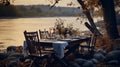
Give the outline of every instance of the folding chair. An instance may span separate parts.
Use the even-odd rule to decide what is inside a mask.
[[[39,42],[38,32],[37,31],[33,32],[30,32],[24,31],[24,35],[26,40],[27,46],[27,47],[29,54],[31,54],[40,55],[41,57],[41,50]]]
[[[80,51],[82,54],[86,52],[91,53],[89,54],[93,54],[95,49],[96,40],[96,36],[94,35],[91,36],[91,37],[86,40],[86,44],[84,44],[82,45],[81,43],[80,47]]]
[[[52,39],[49,32],[45,30],[43,31],[39,30],[39,35],[40,39],[49,39],[47,40],[53,39],[53,37]],[[52,48],[48,46],[43,46],[42,49],[44,51],[53,51],[53,48]]]

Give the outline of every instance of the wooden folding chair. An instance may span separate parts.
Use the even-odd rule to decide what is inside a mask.
[[[33,32],[30,32],[24,31],[24,35],[26,40],[27,46],[27,47],[29,54],[41,55],[41,50],[39,42],[38,32],[37,31]]]
[[[81,43],[80,47],[80,51],[82,54],[86,52],[91,54],[94,53],[96,41],[96,37],[97,36],[93,35],[88,39],[87,38],[86,44],[84,44],[82,45]]]
[[[51,39],[50,33],[49,32],[45,30],[43,31],[39,30],[39,35],[40,39],[46,39],[44,40],[49,39],[47,40]],[[53,48],[52,48],[48,46],[44,46],[43,44],[42,50],[45,51],[53,51]],[[44,44],[45,44],[45,43],[44,42]],[[47,42],[47,44],[48,44],[48,43]]]
[[[102,36],[102,35],[98,30],[93,28],[88,22],[85,22],[85,26],[90,30],[92,34],[91,38],[87,41],[86,40],[87,44],[88,45],[83,45],[79,46],[81,47],[81,53],[84,53],[85,49],[87,49],[88,53],[93,54],[95,49],[96,40],[98,36]]]

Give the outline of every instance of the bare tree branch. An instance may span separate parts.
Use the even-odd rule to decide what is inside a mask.
[[[55,3],[49,8],[51,9],[61,0],[55,0]]]
[[[82,7],[83,11],[84,11],[84,13],[88,19],[90,23],[91,27],[94,27],[92,28],[96,30],[93,31],[99,35],[101,35],[101,34],[97,29],[95,23],[94,25],[94,21],[89,11],[86,7],[86,6],[82,0],[77,0]]]

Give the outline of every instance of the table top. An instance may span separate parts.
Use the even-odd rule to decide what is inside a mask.
[[[75,43],[77,41],[81,42],[79,43],[87,41],[88,37],[86,38],[73,38],[69,39],[71,38],[67,39],[69,38],[65,39],[56,40],[54,39],[40,39],[40,43],[43,47],[44,46],[52,47],[52,45],[54,42],[61,41],[65,41],[69,43],[67,44]]]
[[[86,41],[86,39],[90,38],[88,37],[84,38],[69,38],[56,40],[57,39],[40,39],[40,42],[43,43],[52,43],[58,41],[67,41],[68,42],[80,40],[81,41]]]

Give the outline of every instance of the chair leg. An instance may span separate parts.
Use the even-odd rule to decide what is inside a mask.
[[[42,50],[45,50],[45,47],[43,45]]]
[[[84,48],[82,46],[80,50],[81,54],[83,54],[84,50]]]

